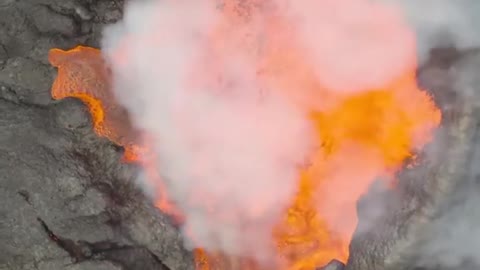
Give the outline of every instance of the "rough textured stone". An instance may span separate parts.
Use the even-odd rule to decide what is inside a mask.
[[[56,71],[48,65],[47,54],[52,47],[67,49],[79,44],[98,47],[103,26],[121,18],[123,1],[104,0],[0,0],[0,270],[60,269],[79,270],[158,269],[193,269],[192,254],[184,250],[178,231],[138,190],[133,182],[137,168],[120,163],[121,149],[93,134],[89,116],[81,102],[71,99],[55,102],[50,99],[49,89]],[[350,247],[350,257],[345,270],[412,269],[478,269],[474,257],[477,245],[471,244],[480,242],[480,220],[478,171],[474,165],[478,160],[477,127],[480,114],[477,95],[479,84],[480,56],[474,51],[463,55],[452,51],[435,55],[419,75],[420,81],[433,92],[444,113],[444,124],[434,144],[429,147],[422,166],[406,170],[399,176],[400,182],[396,191],[375,185],[359,204],[359,226]],[[324,270],[343,269],[343,264],[333,260]]]
[[[48,34],[49,33],[57,33],[61,35],[70,36],[74,36],[77,31],[77,26],[73,18],[69,16],[56,13],[56,12],[47,6],[39,5],[32,10],[31,18],[33,24],[40,33]]]
[[[337,260],[332,260],[332,261],[328,263],[328,264],[321,268],[317,269],[318,270],[343,270],[345,266],[343,263]]]
[[[169,219],[153,206],[133,182],[138,170],[134,165],[121,164],[122,149],[93,134],[89,113],[79,100],[70,99],[54,102],[50,97],[50,87],[56,72],[47,62],[47,51],[54,47],[68,49],[78,44],[93,45],[98,44],[99,33],[104,24],[119,19],[122,3],[118,1],[68,0],[50,0],[18,1],[0,0],[0,269],[16,270],[43,269],[99,270],[136,269],[193,269],[193,255],[184,249],[178,230],[171,224]]]
[[[479,269],[477,252],[480,239],[480,232],[477,228],[480,222],[479,193],[479,170],[476,165],[480,153],[479,148],[478,128],[480,116],[480,83],[478,75],[480,68],[480,53],[475,50],[459,54],[453,50],[444,50],[433,60],[426,64],[419,74],[419,79],[423,86],[430,89],[443,111],[443,124],[434,141],[420,157],[421,165],[410,168],[405,168],[399,176],[399,186],[396,190],[372,189],[361,201],[358,207],[359,225],[350,247],[350,256],[345,270],[382,269],[402,270],[407,269]]]

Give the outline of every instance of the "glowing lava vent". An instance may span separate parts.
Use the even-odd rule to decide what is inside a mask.
[[[314,130],[317,148],[313,149],[307,166],[299,171],[295,194],[281,218],[266,238],[272,239],[276,262],[274,268],[260,266],[250,258],[237,257],[205,250],[197,250],[196,257],[198,269],[259,269],[312,270],[336,258],[345,262],[348,257],[348,246],[357,223],[356,202],[374,180],[382,176],[393,177],[406,159],[429,142],[433,130],[440,123],[441,115],[428,94],[417,87],[415,76],[416,66],[415,38],[396,10],[366,0],[324,1],[289,1],[288,10],[283,6],[262,8],[258,1],[245,1],[241,9],[237,1],[227,0],[206,38],[207,50],[190,63],[195,78],[189,77],[186,85],[196,83],[198,76],[203,83],[214,82],[223,65],[215,65],[234,55],[250,59],[250,69],[255,71],[257,84],[271,91],[277,91],[303,112]],[[83,101],[91,111],[96,133],[126,148],[131,160],[138,160],[134,149],[148,149],[149,145],[138,145],[138,134],[127,121],[126,111],[118,105],[112,93],[109,74],[98,49],[78,47],[69,51],[52,49],[48,60],[60,70],[52,89],[53,98],[75,97]],[[124,39],[118,53],[123,64],[127,66],[141,43],[160,46],[150,32]],[[141,161],[155,182],[161,181],[154,161],[147,158]],[[176,29],[162,29],[161,37],[168,39]],[[172,213],[170,204],[156,203],[160,209]],[[353,41],[349,37],[358,30],[364,34]],[[332,8],[340,14],[334,17],[330,15]],[[241,10],[246,6],[251,6],[247,13]],[[136,46],[129,46],[129,42],[135,42]]]

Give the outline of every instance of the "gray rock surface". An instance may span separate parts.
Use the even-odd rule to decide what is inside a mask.
[[[343,270],[345,267],[345,265],[341,262],[337,260],[333,259],[335,260],[330,261],[328,264],[321,268],[316,269],[318,270]]]
[[[103,25],[120,19],[122,3],[118,1],[88,0],[0,0],[0,269],[18,270],[39,269],[49,270],[64,269],[74,270],[161,269],[193,269],[193,255],[183,248],[179,232],[171,223],[169,219],[152,206],[133,182],[139,168],[119,162],[123,150],[93,134],[89,115],[82,103],[72,98],[56,102],[51,99],[49,91],[56,72],[47,62],[47,51],[53,47],[68,49],[78,44],[97,46]]]
[[[359,225],[350,246],[350,256],[345,270],[375,270],[386,269],[397,270],[420,269],[427,270],[480,269],[480,232],[478,228],[480,224],[480,196],[478,156],[480,152],[479,146],[478,127],[480,123],[480,52],[476,50],[461,53],[454,50],[439,50],[432,60],[419,72],[419,80],[423,86],[431,91],[443,111],[443,123],[434,141],[420,157],[421,166],[405,169],[398,177],[400,186],[395,190],[387,190],[381,187],[374,187],[360,202],[358,207]]]

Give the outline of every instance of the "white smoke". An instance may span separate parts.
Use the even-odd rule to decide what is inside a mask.
[[[252,54],[239,50],[230,50],[228,58],[210,58],[201,55],[209,49],[207,39],[212,28],[216,27],[221,15],[214,1],[168,1],[144,0],[128,2],[122,21],[106,29],[102,48],[113,70],[115,90],[119,100],[130,112],[134,123],[153,137],[158,158],[158,168],[165,180],[169,195],[186,215],[185,226],[187,244],[263,259],[271,255],[271,230],[296,191],[299,166],[314,147],[312,131],[306,116],[307,111],[301,111],[284,96],[286,89],[270,89],[257,80],[257,61]],[[304,52],[305,62],[312,66],[318,81],[327,88],[350,93],[381,86],[411,67],[415,44],[422,61],[431,48],[451,44],[464,48],[476,46],[480,40],[479,29],[473,16],[465,16],[473,13],[478,2],[463,0],[376,0],[323,0],[271,0],[281,7],[284,16],[289,19]],[[324,100],[306,90],[294,88],[286,90],[316,106]],[[417,33],[417,42],[401,22],[402,12]],[[338,214],[326,221],[332,224],[342,224]],[[259,22],[253,34],[261,36],[263,25]],[[213,74],[197,69],[203,65],[210,70],[214,66]],[[231,28],[240,35],[247,34],[240,29]],[[385,9],[387,3],[395,7],[390,10]],[[339,204],[344,200],[340,197],[336,199]]]
[[[316,75],[322,85],[328,88],[349,93],[379,88],[391,82],[392,78],[404,73],[415,64],[415,42],[413,34],[406,24],[398,10],[389,8],[383,4],[372,4],[370,0],[324,0],[320,1],[312,0],[304,0],[300,1],[288,0],[289,4],[286,13],[293,17],[292,21],[300,38],[303,42],[304,48],[314,64]]]
[[[448,146],[454,144],[445,138],[439,137],[432,146],[433,153],[429,153],[429,158],[440,164],[439,159],[448,158],[448,162],[455,165],[447,165],[452,168],[450,177],[440,176],[438,181],[444,188],[436,204],[429,207],[428,211],[434,213],[430,217],[428,225],[419,233],[411,252],[417,266],[429,269],[477,269],[480,265],[480,256],[478,251],[480,247],[480,210],[478,206],[480,201],[479,188],[480,171],[478,165],[480,161],[480,147],[478,133],[478,123],[472,122],[464,130],[469,130],[458,135],[456,144],[452,151]],[[447,70],[443,70],[443,75],[458,98],[469,103],[464,107],[472,107],[473,111],[468,113],[469,121],[477,120],[480,106],[480,79],[478,75],[480,70],[480,54],[476,52],[464,57]],[[449,103],[448,111],[458,111],[459,108],[451,107]],[[458,106],[459,102],[451,101]]]
[[[187,244],[213,250],[221,250],[230,254],[250,256],[263,260],[270,256],[272,228],[296,192],[296,184],[300,167],[313,146],[310,125],[305,114],[289,103],[276,91],[258,91],[262,87],[256,80],[256,71],[248,56],[240,51],[231,53],[228,59],[217,59],[215,63],[199,62],[200,56],[207,48],[204,39],[215,23],[218,9],[204,1],[141,1],[126,5],[124,21],[106,29],[103,50],[113,69],[115,90],[120,102],[128,109],[138,127],[148,132],[157,144],[158,168],[167,185],[169,195],[179,207],[186,218],[184,226]],[[220,66],[215,75],[207,74],[202,78],[195,78],[194,71],[202,75],[202,65],[211,67],[212,63]]]
[[[478,229],[480,222],[480,216],[478,182],[479,173],[477,165],[479,161],[478,152],[478,140],[474,140],[472,144],[468,146],[468,150],[460,153],[451,153],[451,149],[447,148],[451,144],[445,136],[437,136],[434,143],[429,147],[431,152],[426,153],[426,158],[440,165],[439,159],[449,162],[467,158],[470,165],[465,168],[456,168],[455,176],[440,181],[439,185],[451,185],[439,201],[428,207],[426,211],[433,213],[420,232],[412,233],[407,237],[416,243],[406,251],[409,255],[402,259],[406,266],[413,266],[423,269],[477,269],[480,265],[480,233]],[[480,1],[474,0],[375,0],[379,2],[389,4],[402,10],[407,21],[415,32],[417,40],[417,53],[420,63],[424,63],[430,57],[429,53],[432,48],[446,48],[451,47],[460,50],[476,49],[480,48]],[[478,110],[480,102],[480,92],[478,75],[480,71],[480,55],[476,53],[468,56],[448,70],[440,68],[429,68],[428,86],[439,88],[435,90],[441,97],[443,88],[448,91],[456,92],[452,100],[443,100],[444,104],[443,108],[451,113],[460,110],[451,106],[463,106],[456,99],[466,100]],[[418,192],[425,189],[425,181],[432,181],[427,177],[438,177],[418,173]],[[371,205],[371,212],[377,211],[377,205]],[[463,134],[461,137],[468,138],[473,134]],[[441,181],[450,181],[453,183],[441,183]],[[361,220],[364,224],[369,222]],[[374,226],[370,227],[376,228],[381,226]],[[447,122],[443,125],[452,124]]]
[[[445,47],[454,47],[458,49],[466,49],[478,47],[480,44],[480,18],[477,13],[480,9],[480,1],[474,0],[374,0],[378,2],[391,4],[396,7],[401,9],[405,15],[406,19],[415,31],[417,38],[417,46],[420,63],[428,58],[429,52],[432,48]]]

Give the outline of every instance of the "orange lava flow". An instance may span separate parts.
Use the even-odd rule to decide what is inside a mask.
[[[327,263],[334,258],[346,262],[349,254],[348,247],[357,224],[356,203],[375,179],[382,176],[391,177],[402,167],[403,163],[430,140],[432,131],[441,122],[441,115],[429,95],[417,86],[415,77],[416,67],[415,55],[411,54],[411,65],[401,74],[379,87],[346,94],[324,86],[315,74],[313,63],[287,28],[288,21],[273,15],[261,22],[264,27],[262,35],[264,49],[262,54],[252,53],[250,39],[237,36],[235,30],[249,27],[233,2],[225,1],[224,11],[225,15],[211,34],[209,59],[228,57],[232,51],[243,50],[256,61],[259,79],[262,84],[277,89],[291,98],[294,103],[309,113],[311,123],[315,128],[319,148],[314,150],[308,167],[299,173],[297,194],[272,233],[272,240],[274,244],[280,270],[312,270]],[[138,161],[138,154],[148,154],[148,144],[138,145],[137,140],[139,135],[128,121],[128,113],[116,103],[111,90],[109,75],[99,50],[80,46],[68,51],[52,49],[48,58],[52,65],[58,68],[58,75],[52,88],[53,99],[72,97],[82,100],[87,106],[92,115],[95,132],[126,149],[125,160]],[[224,254],[211,254],[199,249],[194,253],[198,270],[230,269],[249,270],[262,269],[248,258],[237,258]],[[169,204],[153,159],[146,158],[144,165],[151,180],[159,190],[161,199],[155,204],[158,208],[181,219],[181,214]],[[209,66],[209,61],[202,61],[196,74],[200,77],[219,67]],[[298,88],[309,94],[309,99],[298,98]]]
[[[88,108],[91,114],[94,129],[97,135],[105,137],[116,144],[125,148],[125,152],[124,157],[125,161],[136,161],[139,147],[135,142],[138,135],[135,131],[130,122],[127,111],[116,103],[116,99],[111,90],[110,75],[106,65],[103,60],[100,50],[93,48],[82,46],[77,46],[76,48],[66,51],[59,49],[54,49],[50,50],[48,58],[51,65],[58,68],[58,75],[54,82],[51,90],[51,94],[54,99],[61,99],[69,97],[76,98],[82,101]]]
[[[356,202],[365,193],[372,182],[380,177],[393,178],[394,174],[413,153],[429,142],[433,130],[441,122],[441,114],[429,95],[417,86],[415,74],[417,68],[413,35],[400,18],[386,19],[389,23],[373,29],[379,32],[378,36],[385,38],[395,33],[405,37],[405,46],[412,47],[411,54],[404,61],[409,64],[400,74],[396,74],[379,87],[362,89],[358,91],[340,91],[326,87],[317,76],[318,65],[303,48],[295,31],[291,31],[289,20],[278,13],[261,10],[262,1],[251,0],[243,1],[241,7],[237,1],[226,0],[222,10],[224,15],[210,34],[210,50],[194,73],[204,78],[220,68],[214,65],[216,59],[228,59],[232,54],[250,59],[256,66],[259,81],[268,88],[282,91],[303,109],[310,112],[311,120],[316,129],[320,147],[312,156],[311,165],[300,174],[297,194],[273,233],[273,241],[277,247],[278,264],[277,269],[296,270],[309,270],[327,264],[333,257],[346,263],[349,253],[349,244],[357,224]],[[388,10],[379,5],[371,9],[380,16]],[[212,258],[210,264],[203,263],[213,268],[216,259]],[[204,260],[209,258],[203,255],[198,257]],[[363,1],[350,1],[355,4]]]
[[[52,97],[57,100],[69,97],[79,99],[87,106],[92,118],[93,126],[95,133],[99,136],[106,138],[125,149],[123,160],[124,162],[147,163],[152,161],[151,156],[142,160],[142,156],[149,155],[149,149],[146,142],[139,143],[141,133],[133,128],[126,110],[118,104],[111,88],[111,76],[101,54],[101,51],[95,48],[82,46],[78,46],[70,50],[66,51],[59,49],[52,49],[49,53],[49,61],[51,65],[58,68],[58,74],[53,84],[51,91]],[[180,217],[180,215],[170,203],[157,171],[153,170],[154,166],[149,166],[144,163],[148,181],[155,185],[159,198],[156,202],[156,206],[175,217]]]
[[[372,91],[348,98],[330,112],[314,112],[311,117],[318,130],[319,137],[324,144],[314,157],[311,166],[300,176],[300,188],[296,198],[275,233],[280,252],[288,261],[288,270],[313,269],[317,266],[327,264],[333,257],[345,262],[348,258],[348,247],[357,223],[356,210],[356,202],[365,192],[378,175],[393,177],[393,173],[400,168],[404,160],[412,156],[411,150],[416,142],[422,145],[428,142],[430,137],[424,134],[414,142],[412,133],[426,125],[438,125],[440,121],[440,114],[427,94],[415,87],[414,76],[408,82],[398,82],[389,89]],[[410,97],[424,107],[411,106],[410,101],[396,97],[397,91],[410,91]]]

